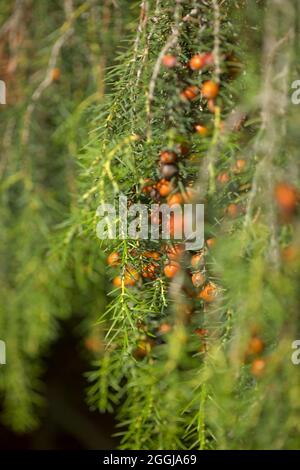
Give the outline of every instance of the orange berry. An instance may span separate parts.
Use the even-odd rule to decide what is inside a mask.
[[[133,286],[139,278],[139,275],[135,268],[131,267],[127,267],[125,272],[124,281],[125,286]]]
[[[153,279],[156,277],[157,265],[153,263],[150,263],[148,264],[142,268],[142,276],[145,278]]]
[[[59,80],[61,76],[61,70],[57,67],[56,67],[52,69],[51,74],[51,80],[54,81],[59,81]]]
[[[214,238],[209,238],[211,239],[207,239],[206,243],[208,247],[208,248],[212,248],[215,244],[216,243],[216,239]]]
[[[265,345],[263,341],[258,337],[257,336],[253,336],[250,341],[248,346],[247,353],[249,355],[253,355],[262,353],[265,347]]]
[[[167,264],[166,264],[164,268],[164,273],[167,278],[172,278],[178,273],[180,269],[180,265],[178,263],[172,262]]]
[[[119,254],[116,252],[112,252],[107,258],[107,264],[111,266],[116,266],[121,262]]]
[[[201,287],[205,282],[205,277],[201,272],[197,272],[192,275],[192,282],[195,288],[196,287]]]
[[[116,276],[113,280],[113,284],[114,286],[119,288],[120,287],[122,286],[122,280],[121,276]]]
[[[210,303],[214,301],[216,297],[217,289],[217,287],[212,283],[208,283],[200,293],[198,296],[198,298],[200,298],[204,300],[205,302]]]
[[[163,179],[159,181],[157,185],[157,189],[159,193],[162,197],[165,197],[169,195],[172,190],[172,183],[164,179]]]
[[[229,173],[224,172],[220,174],[219,174],[217,179],[219,183],[223,184],[227,184],[229,182],[230,178],[228,174]]]
[[[182,255],[185,249],[185,248],[184,244],[178,244],[176,245],[171,245],[167,246],[166,251],[168,259],[174,261],[178,261]]]
[[[208,65],[212,65],[214,62],[214,57],[213,53],[210,52],[208,53],[203,54],[203,58],[206,66]]]
[[[204,263],[204,255],[203,253],[199,253],[194,255],[193,255],[191,260],[191,264],[194,269],[198,269],[202,267],[203,267]]]
[[[176,162],[177,160],[177,156],[175,152],[169,151],[162,151],[160,154],[160,162],[163,164],[172,164]]]
[[[266,361],[263,359],[255,359],[252,364],[251,367],[251,373],[256,377],[261,377],[266,367]]]
[[[239,209],[237,205],[237,204],[232,203],[228,205],[227,210],[227,214],[232,218],[238,217],[237,216],[239,212]]]
[[[195,330],[195,334],[196,334],[201,337],[209,335],[208,334],[208,330],[203,328],[198,328]]]
[[[246,164],[246,160],[242,159],[238,159],[236,162],[236,166],[237,170],[241,171],[245,168]]]
[[[161,334],[165,334],[169,333],[172,329],[171,325],[167,323],[163,323],[159,326],[158,331]]]
[[[154,251],[145,251],[143,254],[144,257],[149,258],[156,260],[159,260],[161,256],[162,255],[158,252]]]
[[[196,54],[190,59],[189,63],[189,67],[194,71],[202,69],[205,65],[205,59],[204,54]]]
[[[184,200],[184,199],[181,193],[176,193],[170,196],[169,195],[168,201],[168,205],[171,206],[178,204],[180,205],[183,204]]]
[[[216,98],[219,92],[219,85],[215,82],[211,80],[210,80],[203,83],[201,91],[203,97],[210,100]]]
[[[146,178],[143,183],[143,187],[142,191],[145,193],[150,193],[154,187],[155,185],[154,181],[152,179],[148,178]]]
[[[186,88],[185,89],[181,94],[181,97],[186,100],[191,101],[192,101],[195,99],[196,99],[200,92],[199,88],[196,86],[190,86]]]
[[[172,68],[176,66],[177,64],[177,60],[176,56],[170,54],[166,54],[162,59],[162,64],[167,68]]]
[[[281,211],[288,213],[293,213],[296,209],[299,202],[299,193],[297,189],[293,186],[291,184],[282,182],[277,185],[275,189],[275,199]]]
[[[206,137],[208,134],[208,129],[207,127],[202,125],[203,124],[197,124],[193,127],[195,127],[196,132],[202,136],[202,137]]]

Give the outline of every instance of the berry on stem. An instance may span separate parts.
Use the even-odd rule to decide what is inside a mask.
[[[275,188],[275,198],[278,206],[281,211],[288,214],[292,214],[296,209],[299,202],[299,194],[298,190],[294,186],[289,183],[281,182]]]
[[[211,80],[204,82],[202,86],[201,93],[203,97],[209,100],[215,99],[218,95],[219,91],[219,85],[215,82]]]
[[[227,172],[223,172],[218,175],[217,179],[220,184],[227,184],[230,180],[229,174]]]
[[[192,256],[191,262],[191,266],[195,269],[199,269],[199,268],[203,267],[204,263],[204,256],[203,251],[202,253],[198,253]]]
[[[160,162],[163,164],[171,164],[176,163],[177,159],[177,156],[175,152],[169,151],[162,151],[160,154]]]
[[[194,126],[197,133],[203,137],[206,137],[207,136],[209,132],[207,127],[201,124],[197,124]]]
[[[168,204],[170,207],[174,205],[179,204],[179,205],[183,204],[184,200],[184,198],[182,194],[179,192],[169,196],[168,200]]]
[[[198,96],[200,92],[200,89],[196,86],[189,86],[183,90],[181,94],[181,97],[185,100],[191,101],[195,100]]]
[[[258,337],[257,336],[253,336],[250,341],[247,349],[247,353],[248,355],[252,355],[261,354],[263,351],[265,347],[265,345],[263,341]]]
[[[112,254],[111,252],[107,258],[107,264],[110,266],[116,266],[121,262],[119,254],[116,252],[112,252]]]
[[[164,273],[167,278],[172,278],[179,272],[180,268],[180,264],[173,261],[165,265],[164,269]]]
[[[199,70],[201,70],[205,65],[205,55],[203,54],[196,54],[190,59],[189,64],[190,69],[194,71]]]
[[[254,360],[251,366],[251,374],[258,378],[262,376],[265,370],[266,366],[266,361],[263,359],[259,358]]]
[[[172,186],[171,182],[166,180],[167,179],[161,179],[157,184],[157,189],[160,195],[160,196],[165,197],[169,195],[172,190]]]
[[[162,59],[162,64],[167,68],[173,68],[177,66],[177,60],[176,56],[172,55],[173,54],[166,54]]]
[[[166,249],[166,253],[169,260],[174,261],[178,261],[181,257],[184,252],[185,248],[184,244],[177,244],[175,245],[168,245]]]
[[[210,282],[211,283],[208,283],[200,293],[198,296],[198,297],[208,303],[210,303],[214,301],[216,297],[217,292],[217,288],[216,285]]]
[[[51,70],[51,80],[55,82],[59,81],[61,77],[61,70],[57,67],[56,67]]]
[[[205,282],[205,276],[199,271],[197,272],[195,272],[192,276],[192,282],[195,288],[196,287],[201,287]]]

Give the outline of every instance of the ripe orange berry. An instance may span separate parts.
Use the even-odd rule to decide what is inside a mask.
[[[162,255],[158,252],[154,251],[145,251],[143,254],[144,257],[156,260],[159,260],[161,256]]]
[[[59,81],[59,80],[61,76],[61,70],[57,67],[56,67],[52,69],[51,74],[51,80],[54,81]]]
[[[283,182],[276,185],[275,191],[275,196],[277,204],[281,211],[291,214],[295,211],[299,202],[299,193],[297,189],[292,185],[288,183]]]
[[[210,80],[203,83],[201,91],[203,97],[210,100],[216,98],[219,92],[219,85],[215,82],[211,80]]]
[[[192,275],[192,282],[195,288],[196,287],[201,287],[205,282],[205,277],[201,272],[197,272]]]
[[[194,71],[199,70],[206,66],[212,65],[214,61],[214,58],[212,53],[203,53],[201,54],[197,54],[192,57],[189,62],[189,65],[190,69]]]
[[[156,277],[157,265],[153,263],[150,263],[146,265],[142,268],[142,276],[145,278],[153,279]]]
[[[214,57],[213,53],[210,52],[208,53],[203,54],[203,58],[206,66],[211,65],[214,63]]]
[[[214,238],[209,238],[211,239],[207,239],[206,243],[208,247],[208,248],[212,248],[215,244],[216,243],[216,239]]]
[[[196,99],[200,92],[199,88],[196,86],[189,86],[181,93],[181,97],[186,100],[191,101],[192,101],[195,99]]]
[[[265,371],[266,365],[266,361],[263,359],[259,359],[259,358],[254,360],[251,366],[251,373],[256,377],[260,377],[262,376],[264,371]]]
[[[223,184],[227,184],[229,182],[230,178],[228,174],[229,173],[224,172],[220,174],[219,174],[217,179],[219,183]]]
[[[190,69],[194,71],[202,69],[205,65],[205,58],[204,54],[196,54],[190,59],[189,64]]]
[[[253,336],[250,341],[247,350],[247,354],[250,355],[254,355],[262,353],[265,347],[265,345],[263,341],[258,337],[257,336]]]
[[[203,267],[204,263],[204,255],[203,253],[199,253],[194,255],[193,255],[191,260],[191,264],[194,269],[198,269],[202,267]]]
[[[116,252],[112,252],[107,258],[107,264],[111,266],[117,266],[120,262],[120,257],[118,253]]]
[[[241,171],[245,168],[246,164],[246,160],[242,159],[238,159],[236,162],[236,166],[237,170]]]
[[[153,189],[155,185],[155,183],[152,179],[148,178],[146,178],[143,183],[143,187],[142,191],[145,193],[150,193]]]
[[[167,278],[172,278],[178,273],[180,269],[180,265],[178,263],[174,262],[169,262],[171,263],[166,264],[164,268],[164,273]]]
[[[158,331],[161,334],[165,334],[169,333],[172,329],[171,325],[167,323],[163,323],[159,326]]]
[[[178,261],[181,257],[185,249],[185,248],[184,244],[178,244],[176,245],[168,245],[166,249],[166,253],[169,260],[174,261]]]
[[[232,218],[238,217],[237,216],[239,212],[239,209],[237,205],[237,204],[232,203],[228,205],[227,210],[227,214]]]
[[[122,280],[121,276],[116,276],[113,280],[113,284],[114,286],[119,288],[120,287],[122,286]]]
[[[159,193],[162,197],[165,197],[169,195],[172,190],[172,183],[164,179],[163,179],[159,181],[157,185],[157,189]]]
[[[169,196],[168,201],[168,205],[171,206],[178,204],[180,205],[183,204],[184,200],[184,199],[181,193],[180,194],[179,192]]]
[[[214,301],[216,297],[217,291],[217,287],[212,283],[208,283],[200,293],[198,296],[198,298],[200,298],[204,300],[205,302],[210,303]]]
[[[125,286],[132,286],[138,281],[139,277],[139,275],[135,268],[131,267],[127,267],[125,272],[124,281]]]
[[[162,151],[160,154],[160,162],[163,164],[172,164],[176,162],[177,160],[177,156],[175,152],[169,151]]]
[[[201,337],[209,335],[208,334],[208,330],[203,328],[198,328],[195,330],[195,334],[196,334]]]
[[[177,64],[177,60],[176,56],[170,54],[166,54],[162,59],[162,64],[167,68],[172,68],[176,66]]]
[[[203,124],[196,124],[195,127],[196,132],[202,136],[202,137],[206,137],[208,134],[208,129],[207,127],[202,125]]]

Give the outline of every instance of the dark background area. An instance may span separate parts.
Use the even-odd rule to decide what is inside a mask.
[[[60,340],[52,346],[50,354],[45,362],[47,369],[44,376],[45,398],[45,406],[42,412],[40,427],[30,434],[17,435],[4,426],[0,424],[0,450],[12,450],[16,449],[25,450],[39,450],[43,449],[58,450],[110,449],[116,448],[118,441],[112,437],[114,431],[114,417],[108,414],[102,414],[90,411],[85,401],[86,391],[88,384],[84,375],[91,367],[89,361],[85,360],[78,346],[78,339],[72,334],[74,330],[70,322],[62,325],[62,334]]]

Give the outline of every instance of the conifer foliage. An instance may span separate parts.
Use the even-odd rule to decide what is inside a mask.
[[[299,9],[297,0],[235,1],[205,0],[79,1],[65,0],[63,10],[49,3],[16,2],[14,9],[0,7],[1,17],[6,20],[0,30],[0,52],[4,65],[1,74],[11,74],[14,103],[3,110],[3,153],[0,164],[2,229],[0,338],[6,340],[8,356],[15,367],[1,367],[0,386],[3,396],[5,422],[20,432],[34,427],[39,413],[41,357],[59,334],[59,319],[76,314],[92,362],[87,397],[90,408],[118,413],[120,449],[299,449],[299,372],[291,359],[299,328],[299,217],[298,108],[291,100],[293,82],[298,78],[296,62],[299,45]],[[160,227],[161,216],[153,210],[153,204],[165,204],[172,208],[198,202],[205,206],[205,239],[201,249],[187,249],[184,241],[175,240],[176,220],[170,217],[171,240],[132,239],[100,240],[97,236],[98,208],[107,203],[117,204],[120,195],[127,197],[127,209],[138,202],[147,206],[150,224]],[[49,10],[49,20],[34,28],[45,8]],[[35,41],[43,41],[45,52],[34,47]]]

